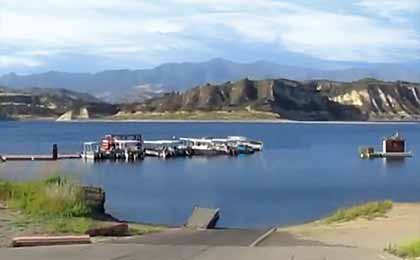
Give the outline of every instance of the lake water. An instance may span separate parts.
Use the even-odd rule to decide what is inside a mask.
[[[181,158],[164,160],[149,158],[137,163],[86,163],[81,160],[50,162],[12,162],[0,163],[0,177],[16,180],[36,179],[57,174],[69,176],[87,184],[99,185],[105,188],[107,195],[106,210],[117,218],[134,221],[175,225],[183,224],[191,212],[193,205],[221,208],[220,226],[231,227],[264,228],[269,226],[301,223],[325,216],[338,208],[372,200],[390,199],[403,202],[420,201],[420,157],[416,157],[416,151],[420,151],[420,124],[289,124],[267,123],[73,123],[41,122],[0,122],[0,153],[49,153],[53,143],[58,143],[60,152],[79,152],[83,141],[97,140],[106,133],[143,133],[145,139],[168,138],[175,136],[213,136],[242,135],[261,140],[266,144],[263,152],[252,155],[242,155],[236,158],[229,157],[199,158]],[[399,131],[408,140],[408,149],[414,151],[415,157],[401,162],[387,162],[381,159],[371,160],[360,160],[356,151],[360,145],[374,145],[380,149],[380,138]]]

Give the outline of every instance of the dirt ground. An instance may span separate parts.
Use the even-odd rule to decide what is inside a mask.
[[[6,247],[10,246],[12,238],[16,236],[22,236],[30,234],[32,235],[36,234],[40,234],[42,229],[39,225],[28,220],[23,217],[18,211],[14,210],[0,208],[0,247]]]
[[[16,210],[12,209],[6,209],[0,206],[0,248],[11,246],[11,242],[14,237],[22,236],[43,235],[64,235],[60,233],[48,231],[45,223],[41,223],[28,218],[23,214]],[[167,227],[150,225],[133,223],[129,223],[130,234],[128,237],[132,236],[134,237],[145,234],[159,232],[167,229]],[[102,220],[94,220],[94,224],[97,226],[107,226],[115,224],[120,222],[111,221],[106,218]],[[108,240],[111,238],[96,237],[91,240],[94,242],[104,240]]]
[[[343,246],[365,248],[382,250],[389,244],[397,244],[420,238],[420,204],[398,203],[394,203],[393,209],[387,213],[385,217],[372,220],[360,219],[344,223],[334,224],[326,224],[319,221],[302,225],[283,228],[279,228],[276,233],[261,244],[267,246],[278,246],[284,243],[284,235],[288,236],[297,241],[306,241],[313,244],[319,244],[331,246]]]

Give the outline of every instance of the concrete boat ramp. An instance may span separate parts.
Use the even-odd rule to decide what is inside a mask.
[[[37,260],[55,259],[66,260],[160,260],[269,260],[345,260],[390,260],[399,259],[384,253],[369,249],[360,248],[317,246],[284,246],[258,247],[236,246],[229,245],[225,246],[211,245],[177,245],[155,244],[138,244],[133,241],[126,241],[126,243],[99,243],[88,245],[24,248],[4,249],[0,249],[0,259],[15,260],[22,260],[26,259]]]
[[[287,232],[278,232],[276,228],[256,230],[246,229],[228,229],[214,228],[220,216],[218,209],[208,209],[195,207],[192,214],[184,227],[171,229],[158,233],[132,237],[108,238],[94,238],[93,244],[60,246],[0,249],[0,259],[15,260],[22,260],[26,259],[37,260],[53,259],[68,260],[133,260],[137,259],[152,260],[255,260],[279,260],[283,259],[292,260],[324,260],[328,259],[349,260],[361,259],[366,260],[389,260],[398,258],[376,250],[336,244],[328,244],[315,241],[311,241],[298,238]]]
[[[325,260],[329,259],[346,260],[396,260],[397,258],[379,250],[370,249],[336,244],[328,244],[296,238],[292,234],[285,232],[267,232],[268,230],[220,229],[201,230],[186,228],[177,228],[158,233],[141,236],[122,238],[101,239],[93,240],[94,244],[84,245],[37,247],[0,249],[0,259],[15,260],[22,260],[26,259],[37,260],[53,259],[68,260],[134,260],[138,259],[145,260],[268,260]],[[267,235],[266,239],[260,240]]]

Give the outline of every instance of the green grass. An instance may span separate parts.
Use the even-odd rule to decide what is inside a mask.
[[[75,184],[65,179],[58,177],[54,177],[43,181],[37,181],[17,183],[14,182],[0,181],[0,200],[5,201],[10,207],[22,210],[26,214],[33,217],[78,217],[89,216],[91,210],[86,204],[83,197],[83,191],[80,185]]]
[[[84,234],[88,229],[110,224],[106,222],[93,219],[97,212],[85,203],[84,193],[80,185],[62,177],[53,177],[48,179],[40,181],[20,182],[0,181],[0,202],[7,204],[10,209],[16,211],[17,216],[13,223],[16,228],[20,230],[33,229],[37,232],[52,234],[64,234],[68,233],[75,234]],[[161,231],[164,227],[137,224],[130,224],[129,231],[129,235],[139,235]]]
[[[420,239],[419,239],[400,245],[390,245],[384,250],[390,253],[405,259],[412,259],[420,257]]]
[[[358,205],[350,208],[337,210],[335,213],[328,217],[324,220],[326,224],[345,222],[353,220],[360,218],[365,218],[369,220],[379,217],[384,217],[387,212],[392,209],[393,204],[392,201],[387,200],[383,201],[375,202],[370,202],[362,205]]]
[[[12,209],[20,210],[25,216],[25,221],[21,223],[24,226],[29,222],[44,226],[48,233],[83,233],[92,226],[93,221],[89,218],[93,211],[85,202],[83,195],[83,191],[81,186],[61,177],[53,177],[43,181],[17,182],[0,181],[0,201],[4,202]]]
[[[71,218],[53,218],[46,221],[47,231],[53,233],[62,233],[83,234],[89,229],[95,226],[94,222],[92,219],[84,217],[75,217]]]
[[[146,234],[158,232],[163,230],[167,228],[166,227],[160,226],[155,226],[139,224],[131,224],[129,228],[129,234],[132,235],[144,235]]]

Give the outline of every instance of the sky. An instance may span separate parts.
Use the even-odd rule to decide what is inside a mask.
[[[10,72],[27,73],[54,70],[77,72],[129,68],[147,68],[168,62],[202,61],[218,57],[241,62],[268,60],[279,63],[305,66],[305,62],[323,60],[371,63],[394,63],[420,60],[420,0],[283,0],[63,0],[0,0],[0,73]]]

